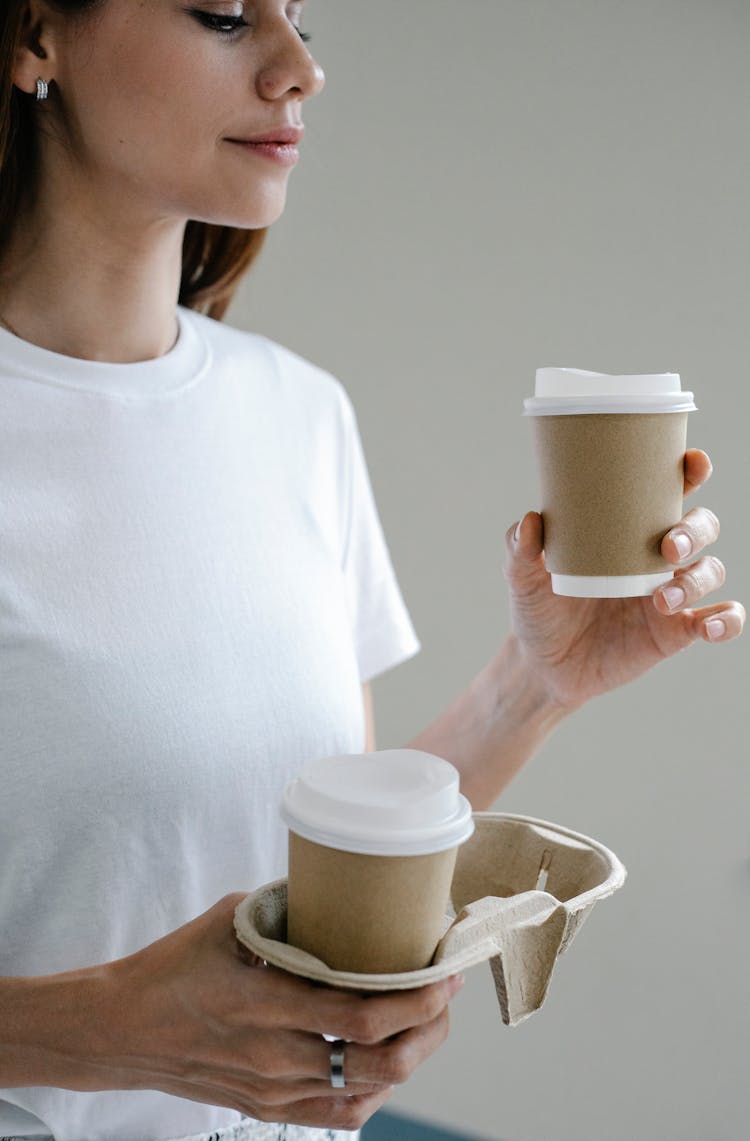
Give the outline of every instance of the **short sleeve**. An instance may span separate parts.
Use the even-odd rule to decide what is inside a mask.
[[[400,590],[392,564],[374,498],[354,412],[350,401],[343,391],[345,440],[343,493],[344,497],[344,540],[342,566],[348,607],[351,619],[361,682],[365,682],[410,658],[419,651],[420,645]]]

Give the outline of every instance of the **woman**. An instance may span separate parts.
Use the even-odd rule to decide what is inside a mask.
[[[232,910],[247,890],[284,873],[284,834],[275,812],[283,783],[310,757],[375,747],[368,681],[418,649],[379,527],[351,407],[338,382],[280,346],[220,323],[233,291],[283,206],[306,101],[321,90],[324,77],[305,45],[300,1],[185,0],[6,0],[0,19],[0,433],[0,760],[4,782],[0,810],[0,1135],[75,1141],[200,1137],[315,1139],[358,1128],[446,1037],[448,1004],[461,981],[371,998],[316,987],[256,962],[233,939]],[[695,606],[725,578],[720,562],[700,554],[719,534],[715,516],[697,508],[664,539],[664,555],[681,568],[675,582],[649,599],[594,602],[553,597],[543,563],[540,516],[529,512],[507,537],[513,634],[455,704],[411,743],[454,761],[475,809],[487,808],[558,721],[595,695],[629,680],[698,638],[723,642],[740,633],[745,613],[738,603]],[[691,450],[684,465],[687,491],[703,484],[711,469],[705,454]],[[344,1092],[332,1086],[331,1049],[322,1034],[344,1038]]]

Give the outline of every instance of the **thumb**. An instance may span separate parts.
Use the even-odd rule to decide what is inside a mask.
[[[523,593],[531,592],[543,585],[549,589],[549,577],[546,570],[543,552],[543,520],[540,514],[534,511],[526,513],[519,522],[510,527],[506,533],[506,556],[505,574],[508,581],[513,588]]]

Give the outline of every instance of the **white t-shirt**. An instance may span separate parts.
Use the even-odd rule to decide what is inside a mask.
[[[82,361],[40,349],[0,328],[0,976],[32,976],[61,972],[126,956],[197,916],[229,891],[248,891],[286,872],[286,832],[276,811],[283,785],[311,758],[364,750],[362,683],[414,654],[419,646],[397,585],[375,508],[351,405],[337,380],[287,349],[180,307],[177,345],[158,360],[128,365]],[[150,1091],[84,1093],[48,1088],[0,1089],[0,1134],[51,1134],[59,1141],[150,1141],[224,1128],[241,1120],[237,1112]]]

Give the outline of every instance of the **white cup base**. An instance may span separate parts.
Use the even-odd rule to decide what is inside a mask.
[[[573,597],[606,598],[641,597],[650,595],[658,587],[670,581],[673,577],[673,571],[654,574],[619,576],[573,576],[552,573],[551,578],[553,592],[558,595]]]

